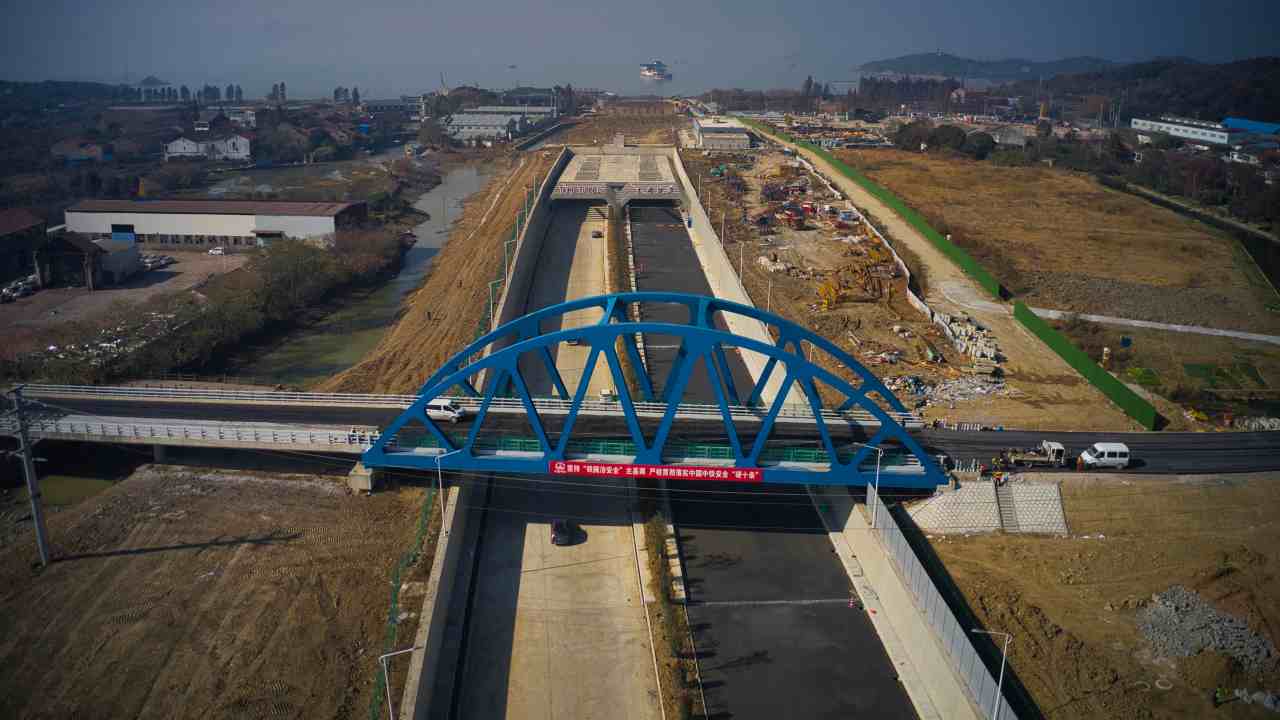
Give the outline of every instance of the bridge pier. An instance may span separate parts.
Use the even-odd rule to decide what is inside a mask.
[[[381,473],[376,469],[366,467],[362,462],[357,462],[349,473],[347,481],[348,486],[353,492],[358,493],[362,492],[369,493],[373,491],[377,484]]]
[[[168,447],[165,445],[157,444],[153,446],[153,462],[156,464],[168,464]]]

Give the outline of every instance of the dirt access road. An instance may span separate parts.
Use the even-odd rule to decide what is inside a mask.
[[[930,408],[923,414],[927,418],[965,419],[1026,429],[1061,429],[1136,430],[1140,428],[1040,341],[1024,329],[1012,316],[1012,306],[997,303],[924,237],[887,207],[825,161],[808,151],[799,151],[862,211],[870,215],[880,229],[895,242],[906,244],[925,267],[928,279],[925,300],[935,310],[951,314],[969,314],[993,331],[1007,360],[1004,365],[1008,384],[1015,391],[1010,396],[955,402],[956,408]]]
[[[49,533],[60,561],[38,574],[30,569],[35,553],[29,522],[0,562],[0,717],[133,718],[367,718],[386,619],[389,572],[410,542],[424,494],[417,488],[393,490],[370,497],[350,496],[340,478],[147,465],[99,495],[49,517]],[[402,591],[402,609],[415,613],[422,597]]]
[[[1207,650],[1189,657],[1160,657],[1136,624],[1153,593],[1161,593],[1177,583],[1191,589],[1217,608],[1246,622],[1251,630],[1276,642],[1280,639],[1280,578],[1274,570],[1280,559],[1280,503],[1275,494],[1276,474],[1144,477],[1129,475],[1059,475],[1070,538],[1019,535],[933,536],[929,542],[984,628],[1013,633],[1009,666],[1047,718],[1274,718],[1260,707],[1236,702],[1215,711],[1209,700],[1215,686],[1273,691],[1280,685],[1275,656],[1264,673],[1252,674],[1225,655]]]

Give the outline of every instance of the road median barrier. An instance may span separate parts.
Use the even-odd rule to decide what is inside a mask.
[[[1028,330],[1045,344],[1128,415],[1149,430],[1156,430],[1162,417],[1152,405],[1096,363],[1083,351],[1074,345],[1067,337],[1056,330],[1023,303],[1019,301],[1014,303],[1014,317]]]

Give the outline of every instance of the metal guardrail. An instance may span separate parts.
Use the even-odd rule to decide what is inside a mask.
[[[169,444],[231,443],[249,445],[276,445],[343,452],[362,452],[380,437],[378,432],[353,430],[348,431],[320,428],[289,428],[273,429],[220,424],[130,422],[65,418],[56,419],[28,418],[28,430],[35,437],[74,439],[87,437],[102,438],[104,442],[118,441]],[[0,421],[0,435],[17,433],[16,419],[3,417]]]
[[[1004,696],[999,696],[999,708],[992,706],[1000,686],[974,648],[972,635],[958,621],[908,542],[899,525],[877,493],[874,485],[867,486],[867,503],[873,515],[871,532],[875,535],[912,596],[918,612],[938,639],[953,669],[964,684],[976,706],[988,717],[997,717],[1003,720],[1017,720],[1017,715]]]
[[[403,409],[408,408],[419,398],[415,395],[391,395],[273,391],[241,391],[200,388],[169,388],[28,384],[23,391],[31,398],[65,396],[104,399],[168,402],[187,401]],[[841,421],[875,425],[879,421],[869,412],[860,409],[841,412],[823,410],[823,421]],[[682,403],[677,416],[683,418],[722,419],[719,407],[712,404]],[[778,421],[814,423],[814,417],[808,404],[790,404],[783,407],[778,416]],[[579,412],[591,415],[619,415],[622,411],[617,402],[584,399]],[[556,398],[538,398],[533,401],[538,411],[553,414],[568,414],[572,401]],[[525,413],[525,407],[519,399],[494,397],[489,410],[507,413]],[[666,412],[666,403],[636,402],[637,415],[660,419]],[[729,408],[735,421],[759,419],[767,409],[736,405]],[[888,415],[908,429],[920,429],[924,423],[914,414],[889,411]],[[452,400],[463,408],[474,410],[480,407],[482,399],[473,397],[441,397],[440,400]]]

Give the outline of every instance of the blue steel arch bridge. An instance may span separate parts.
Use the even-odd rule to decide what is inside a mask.
[[[632,292],[575,299],[541,309],[497,327],[450,358],[423,384],[416,401],[393,421],[363,455],[365,467],[533,474],[614,475],[822,485],[865,485],[881,474],[886,485],[931,488],[945,481],[941,468],[907,431],[920,423],[876,376],[833,343],[806,328],[758,308],[704,296],[657,292]],[[666,337],[675,347],[674,359],[661,375],[645,364],[644,341]],[[694,371],[705,373],[716,401],[713,405],[684,400]],[[571,346],[587,356],[575,383],[556,362],[559,351]],[[643,321],[640,309],[657,305],[678,306],[683,323]],[[727,328],[743,321],[762,323],[776,342],[735,334]],[[430,406],[451,400],[469,410],[459,422],[446,422]],[[748,383],[729,370],[732,356],[753,356],[756,372]],[[588,396],[594,375],[612,387],[604,399]],[[593,319],[572,328],[570,317]],[[535,392],[533,376],[550,395]]]

